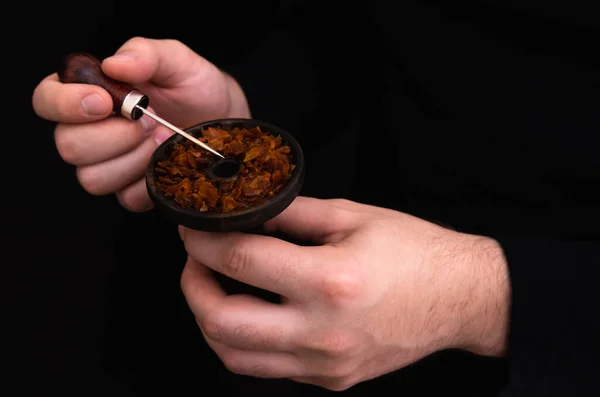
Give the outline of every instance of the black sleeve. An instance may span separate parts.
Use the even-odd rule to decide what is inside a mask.
[[[600,353],[600,313],[598,309],[598,282],[595,275],[600,264],[600,244],[589,242],[569,242],[536,238],[502,236],[497,238],[504,249],[509,268],[512,291],[512,303],[508,358],[510,371],[509,385],[501,396],[592,396],[600,390],[600,378],[598,374]]]

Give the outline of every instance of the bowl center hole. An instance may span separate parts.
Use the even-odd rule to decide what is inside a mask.
[[[236,176],[240,170],[241,165],[239,161],[234,159],[220,159],[214,163],[211,167],[210,172],[211,176],[215,178],[227,179]]]

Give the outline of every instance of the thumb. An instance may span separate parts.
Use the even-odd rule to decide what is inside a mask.
[[[105,59],[102,64],[103,71],[112,78],[135,85],[150,82],[163,87],[175,86],[185,81],[196,74],[202,67],[208,65],[207,61],[182,43],[176,40],[162,39],[151,39],[136,37],[129,40],[112,56]]]
[[[299,239],[322,243],[326,243],[340,240],[340,237],[349,233],[360,223],[362,218],[357,212],[345,209],[344,203],[339,200],[328,200],[299,196],[284,211],[274,218],[266,222],[264,226],[265,230],[270,233],[280,232]]]

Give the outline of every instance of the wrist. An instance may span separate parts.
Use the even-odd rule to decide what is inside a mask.
[[[236,80],[232,76],[227,73],[223,72],[227,85],[228,94],[229,102],[229,107],[227,113],[227,118],[251,118],[251,115],[248,104],[247,99],[243,90]]]
[[[464,255],[465,261],[463,268],[467,273],[468,281],[471,306],[459,326],[460,332],[459,340],[462,348],[475,354],[487,356],[500,357],[504,356],[508,348],[508,341],[511,293],[507,263],[502,249],[498,242],[490,238],[478,236],[465,235],[471,252]]]

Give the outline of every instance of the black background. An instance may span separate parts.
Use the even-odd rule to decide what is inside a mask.
[[[101,5],[70,1],[55,4],[12,4],[3,11],[2,36],[4,89],[2,189],[5,205],[2,268],[7,272],[4,302],[3,343],[0,395],[76,395],[129,396],[156,393],[167,395],[241,395],[248,392],[265,395],[327,395],[327,391],[286,381],[260,380],[230,374],[203,341],[179,289],[179,277],[186,258],[174,225],[165,222],[155,213],[131,214],[120,207],[114,196],[93,197],[77,184],[74,168],[60,160],[53,142],[53,124],[37,118],[31,106],[31,93],[41,79],[55,71],[62,57],[72,51],[89,51],[101,58],[109,55],[132,36],[179,39],[222,68],[234,64],[247,46],[261,37],[260,24],[275,16],[278,1],[194,3],[193,12],[183,2],[145,3],[106,2]],[[461,395],[486,395],[499,389],[505,381],[504,362],[483,361],[449,352],[453,360],[435,357],[403,371],[350,389],[346,395],[382,395],[386,387],[391,395],[416,396],[431,392],[457,392]],[[511,171],[522,195],[530,195],[516,206],[548,195],[534,185],[531,175],[522,176],[516,164]],[[560,226],[532,208],[522,208],[522,230]],[[464,226],[476,228],[481,220],[474,211],[469,219],[459,210],[445,221],[462,219]],[[337,195],[338,191],[318,193],[317,182],[309,183],[306,192],[324,196]],[[495,211],[499,230],[510,212]],[[432,192],[418,192],[414,197],[424,203],[431,199]],[[446,178],[443,172],[434,186],[443,191]],[[414,144],[426,144],[427,136],[414,137]],[[501,156],[501,149],[480,155]],[[434,112],[432,129],[441,117]],[[549,225],[534,223],[537,218],[544,219]],[[428,213],[442,217],[438,208]],[[568,183],[567,176],[553,184]],[[532,142],[523,140],[519,145],[528,146]],[[555,200],[577,200],[561,196]],[[469,141],[461,147],[466,153]],[[482,106],[480,111],[494,112]],[[544,203],[550,208],[555,201]],[[426,169],[421,176],[429,177]]]

